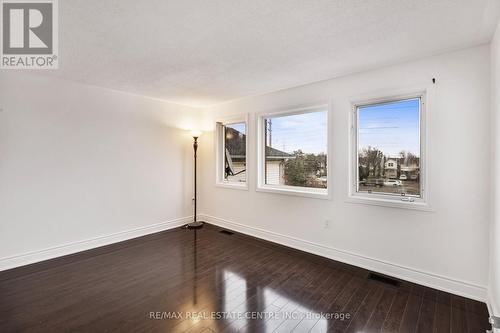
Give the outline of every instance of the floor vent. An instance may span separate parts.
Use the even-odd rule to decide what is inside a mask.
[[[397,280],[386,276],[375,273],[370,273],[368,277],[369,280],[373,280],[379,282],[396,287],[397,287],[400,285],[400,281]]]
[[[220,233],[228,235],[233,235],[234,233],[230,231],[225,230],[221,230]]]

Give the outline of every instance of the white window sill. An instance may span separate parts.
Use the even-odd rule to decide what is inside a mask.
[[[232,189],[240,190],[244,190],[248,191],[248,185],[245,181],[245,183],[239,183],[221,182],[217,182],[215,185],[216,187]]]
[[[328,189],[320,189],[299,187],[285,186],[275,186],[263,185],[256,187],[256,191],[260,192],[273,193],[303,197],[329,200],[331,197],[327,190]]]
[[[393,208],[405,209],[425,211],[432,212],[434,211],[427,202],[423,201],[420,199],[416,199],[412,202],[407,201],[403,201],[399,198],[382,198],[378,196],[372,197],[368,195],[349,195],[345,202],[349,203],[382,206]]]

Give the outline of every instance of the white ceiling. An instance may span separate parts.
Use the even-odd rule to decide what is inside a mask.
[[[496,0],[145,0],[65,0],[59,1],[60,69],[56,71],[39,71],[43,75],[49,75],[194,106],[205,106],[253,95],[265,93],[337,76],[487,42],[491,39],[498,17],[500,1]]]

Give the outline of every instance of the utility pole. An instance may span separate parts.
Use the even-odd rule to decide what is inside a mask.
[[[272,119],[268,119],[267,122],[268,139],[268,146],[271,147],[272,147]]]

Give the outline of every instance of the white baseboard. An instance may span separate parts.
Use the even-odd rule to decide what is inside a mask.
[[[500,315],[500,308],[497,302],[499,301],[495,300],[494,296],[491,291],[490,289],[488,292],[488,303],[487,301],[488,311],[490,316],[494,316],[499,317]],[[493,332],[496,333],[500,333],[500,329],[493,329]]]
[[[488,303],[490,314],[494,305],[492,298],[488,299],[487,288],[479,285],[411,268],[327,246],[266,230],[249,226],[204,214],[199,214],[200,218],[210,223],[242,233],[328,258],[412,282],[484,302]],[[190,222],[192,217],[185,217],[164,222],[80,241],[75,242],[9,257],[0,258],[0,271],[30,264],[103,246],[166,230],[178,227]]]
[[[8,257],[0,258],[0,271],[22,266],[75,253],[103,246],[131,239],[150,234],[178,227],[183,225],[192,221],[192,217],[184,217],[143,227],[123,231],[111,234],[61,245],[36,251],[30,252]]]
[[[200,218],[207,222],[245,234],[314,254],[324,257],[360,267],[383,274],[451,293],[473,299],[483,302],[487,302],[487,287],[472,283],[427,272],[421,270],[392,263],[362,255],[338,249],[270,231],[241,224],[205,214],[200,214]]]

